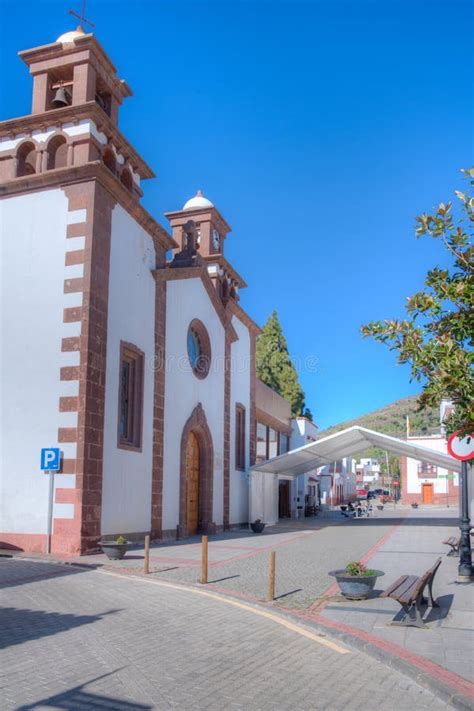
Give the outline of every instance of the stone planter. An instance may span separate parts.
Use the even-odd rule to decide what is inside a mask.
[[[377,510],[381,510],[380,511],[384,509],[384,505],[379,504],[378,506],[377,504]]]
[[[266,524],[262,522],[253,522],[250,524],[251,530],[255,533],[262,533],[264,529]]]
[[[417,502],[413,502],[412,504],[411,502],[411,507],[415,509],[417,509],[419,505],[418,504]]]
[[[119,560],[123,559],[131,544],[128,542],[123,544],[119,544],[113,541],[102,541],[98,544],[102,549],[102,550],[110,560]]]
[[[340,589],[342,595],[349,600],[361,600],[366,599],[375,586],[376,581],[378,576],[383,576],[384,572],[378,570],[374,570],[374,575],[368,576],[352,576],[347,573],[345,569],[329,571],[330,576],[335,577]]]

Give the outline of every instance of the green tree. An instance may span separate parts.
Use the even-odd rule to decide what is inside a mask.
[[[430,214],[424,213],[416,218],[418,225],[416,232],[417,237],[428,235],[443,242],[452,261],[449,268],[435,267],[428,272],[425,281],[425,288],[407,299],[406,309],[408,316],[405,320],[375,321],[361,327],[362,334],[388,345],[391,350],[398,351],[398,363],[411,365],[411,379],[423,383],[423,390],[418,400],[420,409],[439,405],[442,398],[449,398],[455,405],[455,412],[444,422],[448,433],[458,429],[468,433],[474,431],[474,252],[473,242],[474,197],[467,192],[455,191],[457,199],[455,209],[452,202],[442,203]],[[474,185],[474,168],[463,171],[469,180],[470,186]]]
[[[291,361],[286,340],[275,309],[268,319],[257,341],[256,350],[256,367],[257,377],[291,403],[292,416],[301,415],[304,405],[305,396],[298,379],[297,371]]]

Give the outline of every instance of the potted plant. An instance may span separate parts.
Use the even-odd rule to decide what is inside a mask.
[[[130,544],[124,536],[120,535],[115,541],[100,541],[99,544],[103,551],[109,559],[116,560],[121,560],[125,555],[130,545]]]
[[[262,533],[264,529],[266,524],[261,521],[261,519],[256,519],[255,521],[250,524],[251,528],[254,533]]]
[[[361,600],[366,599],[374,587],[377,577],[385,575],[383,571],[378,570],[368,569],[359,561],[352,561],[347,564],[345,569],[339,569],[328,572],[330,576],[335,577],[340,589],[342,595],[346,598],[352,600]]]
[[[411,505],[412,508],[417,509],[418,507],[418,502],[412,502]]]

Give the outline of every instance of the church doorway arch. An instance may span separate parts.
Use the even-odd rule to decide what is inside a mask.
[[[194,410],[184,426],[181,438],[180,489],[179,525],[178,530],[180,537],[201,533],[211,533],[215,531],[215,525],[212,520],[213,514],[213,479],[214,455],[212,438],[204,411],[200,402]]]

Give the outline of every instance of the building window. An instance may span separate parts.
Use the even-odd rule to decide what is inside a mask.
[[[267,426],[261,423],[262,422],[257,422],[257,445],[256,458],[257,462],[262,462],[268,459],[267,450]]]
[[[420,461],[422,462],[418,462],[418,477],[422,479],[429,478],[437,478],[437,467],[425,461]]]
[[[269,444],[268,449],[268,458],[270,459],[278,455],[278,432],[270,427],[268,433],[268,440]]]
[[[289,450],[289,436],[282,433],[280,433],[279,440],[279,454],[283,454],[288,452]]]
[[[203,323],[197,319],[194,319],[189,326],[187,336],[187,348],[189,361],[195,376],[201,379],[206,377],[209,371],[211,359],[211,349],[209,336]]]
[[[120,350],[119,395],[118,434],[118,447],[141,451],[142,441],[143,397],[144,365],[144,353],[131,344],[122,342]]]
[[[245,470],[245,409],[242,405],[238,404],[236,406],[235,435],[235,465],[237,469]]]

